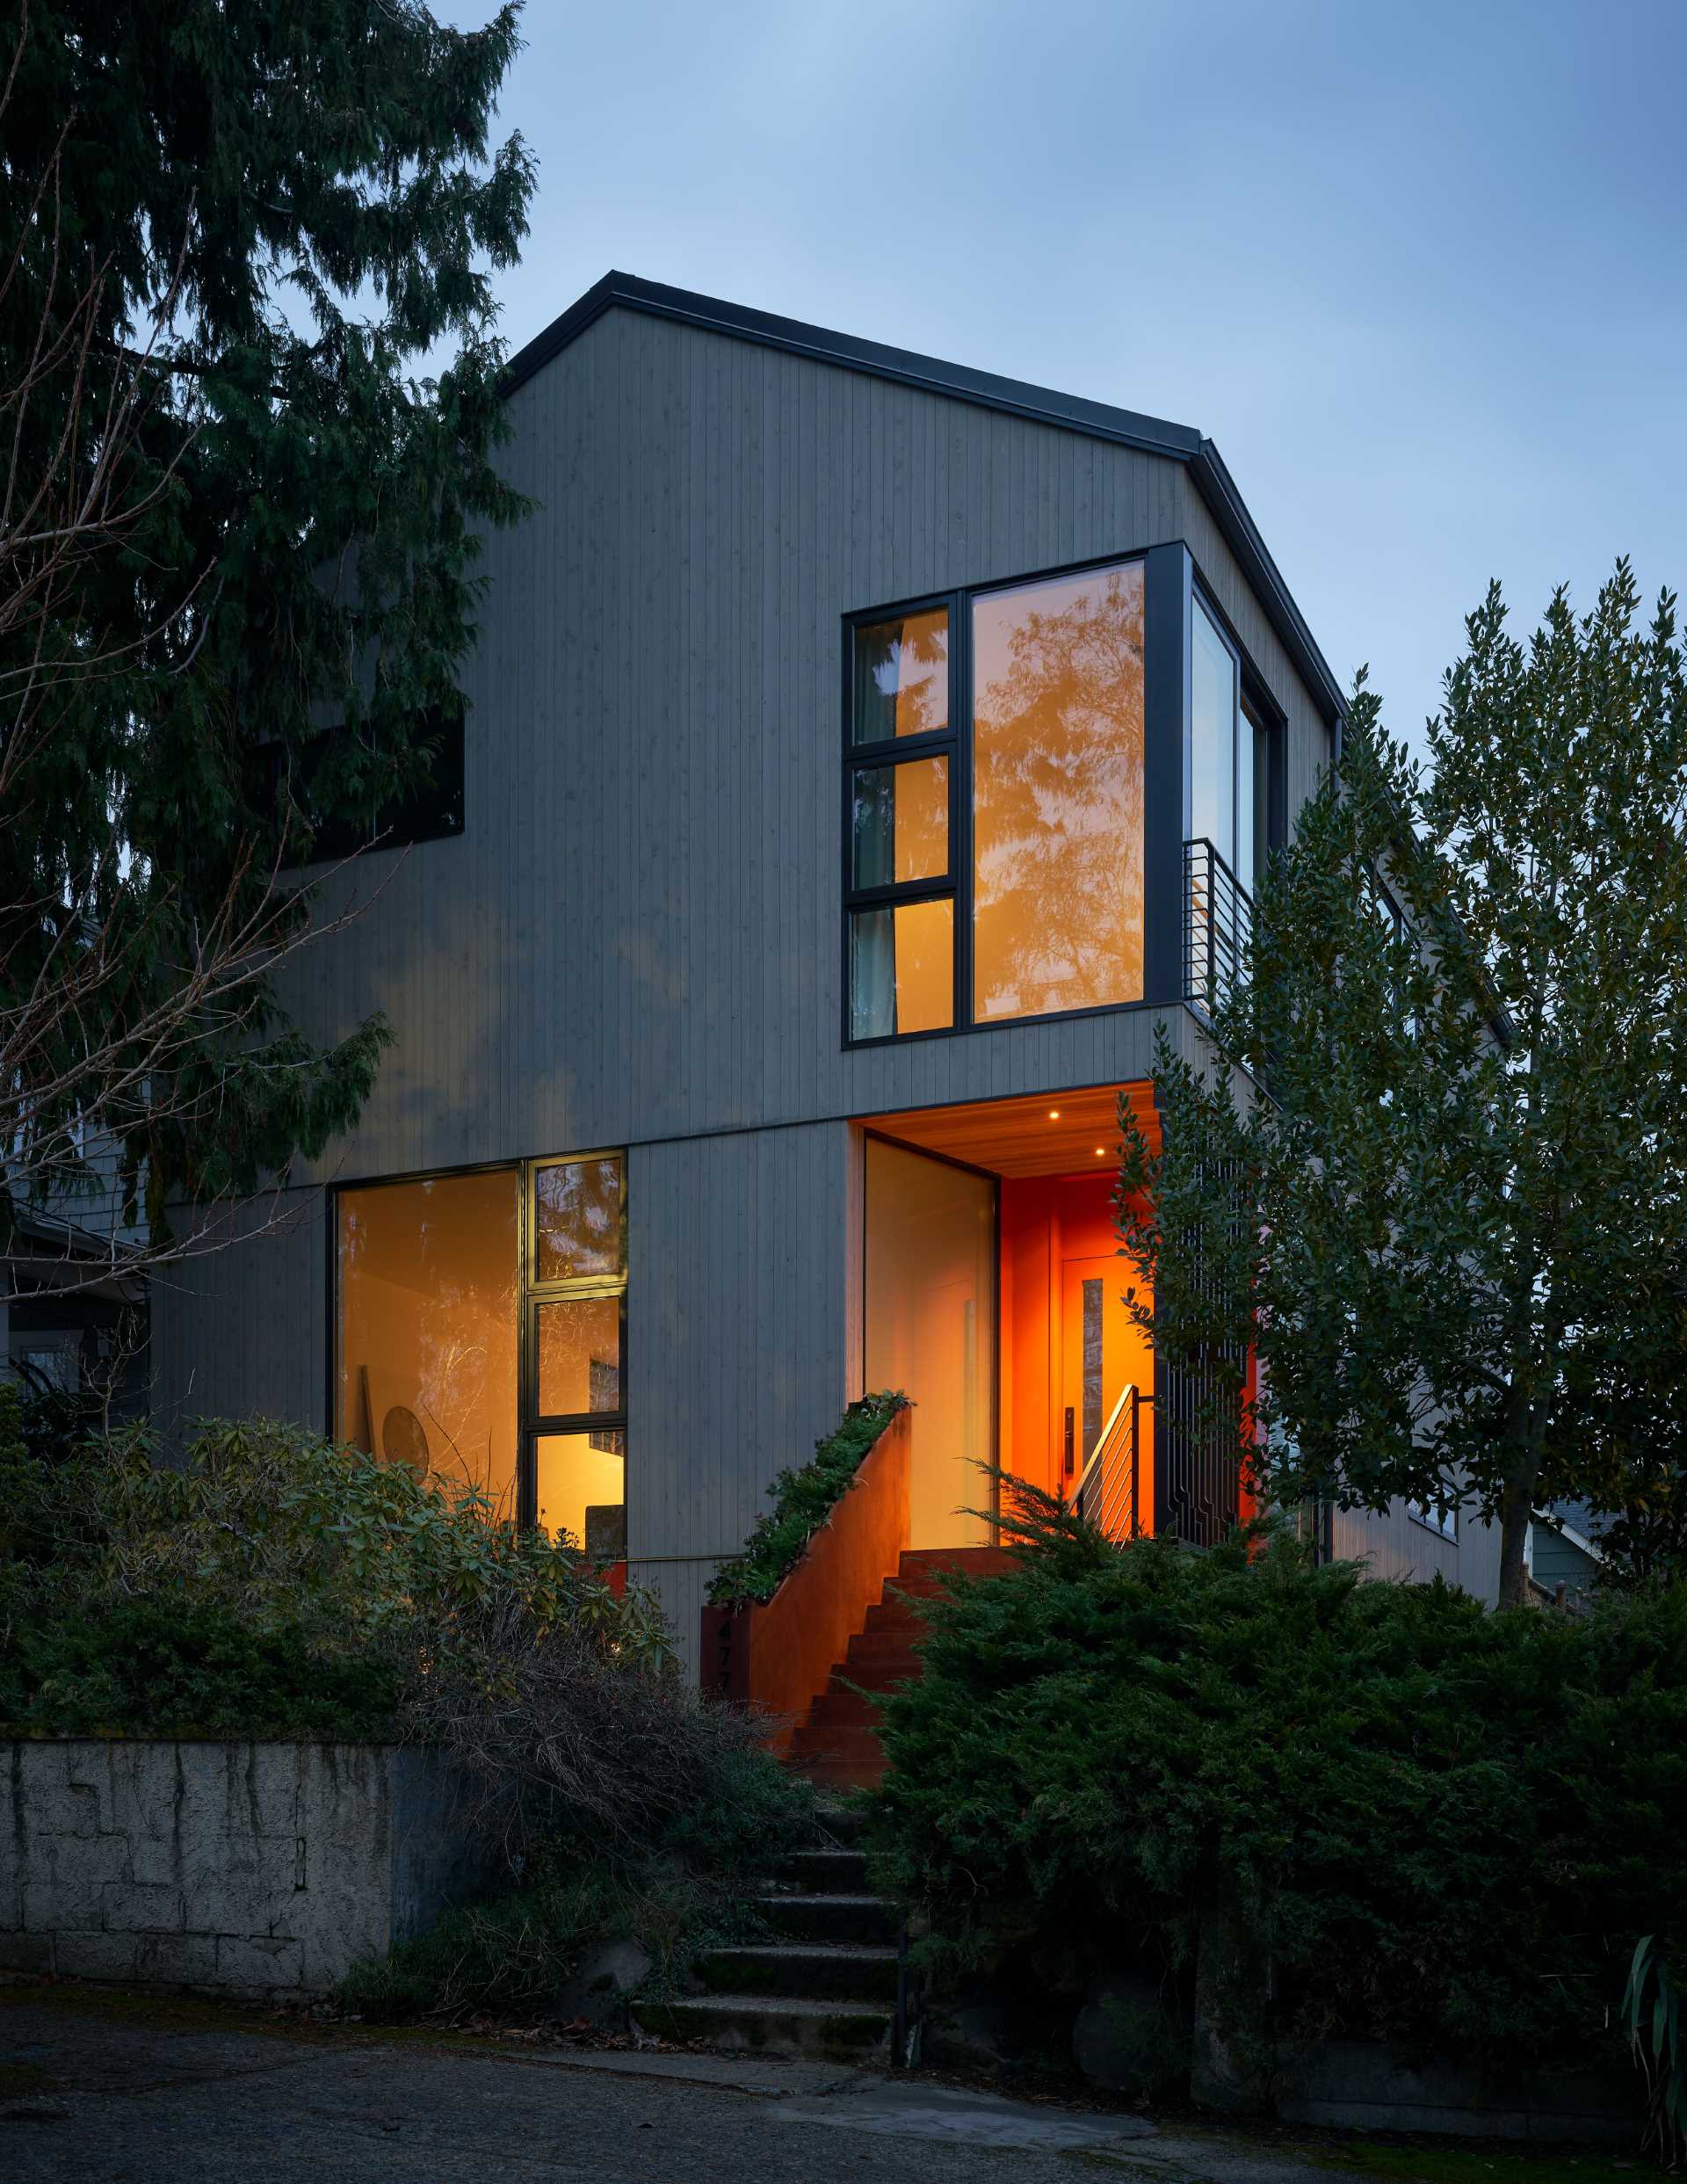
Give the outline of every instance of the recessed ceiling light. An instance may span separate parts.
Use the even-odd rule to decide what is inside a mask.
[[[1095,1150],[1095,1153],[1097,1157],[1104,1157],[1104,1147],[1097,1146]]]
[[[1060,1109],[1049,1110],[1049,1119],[1052,1121],[1060,1119]]]

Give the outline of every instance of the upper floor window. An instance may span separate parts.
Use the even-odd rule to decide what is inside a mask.
[[[1143,563],[1135,559],[860,618],[851,627],[845,765],[849,1035],[858,1041],[1117,1005],[1142,998],[1145,701]]]
[[[260,753],[257,796],[287,825],[286,860],[289,865],[349,858],[370,848],[399,847],[461,834],[465,827],[465,715],[461,703],[427,714],[421,722],[421,738],[430,751],[426,777],[401,796],[372,793],[365,809],[326,808],[318,792],[318,780],[331,747],[328,733],[314,735],[289,754],[281,744],[265,745]]]
[[[1192,844],[1209,843],[1243,895],[1251,900],[1265,862],[1271,834],[1270,734],[1258,711],[1244,691],[1240,656],[1197,590],[1191,603],[1186,833]]]

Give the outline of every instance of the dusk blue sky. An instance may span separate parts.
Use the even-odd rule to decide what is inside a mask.
[[[1493,0],[1381,5],[1375,0],[1115,0],[1115,4],[750,4],[567,6],[528,0],[526,39],[503,108],[539,158],[540,182],[524,265],[503,282],[504,336],[519,346],[610,266],[1195,425],[1214,438],[1341,683],[1367,658],[1394,729],[1415,735],[1488,578],[1497,576],[1527,628],[1560,578],[1585,605],[1620,551],[1631,554],[1646,592],[1687,577],[1683,354],[1687,351],[1687,0]],[[461,23],[485,12],[458,1],[442,11]]]

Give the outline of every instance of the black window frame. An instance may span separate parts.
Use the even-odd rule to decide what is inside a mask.
[[[1195,608],[1198,606],[1233,660],[1235,733],[1238,747],[1232,754],[1233,821],[1239,839],[1243,820],[1239,795],[1239,744],[1245,729],[1264,742],[1265,839],[1258,840],[1253,812],[1247,815],[1248,828],[1254,832],[1252,887],[1242,891],[1251,908],[1267,860],[1287,841],[1286,715],[1256,670],[1234,627],[1198,569],[1191,569],[1189,621],[1190,654],[1185,660],[1185,730],[1183,759],[1183,827],[1186,841],[1191,838],[1193,779],[1193,648]],[[1256,798],[1259,797],[1258,754],[1255,756]],[[1223,857],[1224,848],[1214,843],[1213,849]],[[1240,874],[1231,873],[1240,889]]]
[[[510,1175],[517,1189],[515,1510],[518,1527],[532,1529],[538,1523],[537,1444],[539,1439],[563,1433],[619,1433],[625,1508],[629,1460],[628,1422],[629,1150],[623,1145],[344,1178],[329,1187],[323,1227],[325,1330],[323,1431],[328,1439],[337,1438],[343,1296],[340,1246],[340,1205],[345,1196],[383,1187],[487,1175]],[[538,1309],[545,1303],[605,1295],[619,1298],[619,1404],[616,1411],[546,1415],[538,1410]],[[621,1186],[620,1263],[619,1273],[539,1281],[537,1196],[539,1173],[546,1169],[612,1159],[619,1165]]]
[[[522,1521],[531,1526],[538,1523],[538,1446],[540,1440],[570,1434],[619,1434],[624,1517],[626,1506],[628,1389],[628,1163],[625,1147],[605,1147],[532,1158],[524,1163],[518,1419],[518,1473]],[[546,1170],[611,1161],[617,1163],[620,1181],[619,1268],[614,1273],[540,1278],[539,1272],[539,1195],[540,1177]],[[619,1300],[619,1404],[613,1411],[544,1412],[539,1406],[539,1315],[545,1305],[612,1298]]]
[[[865,1049],[943,1037],[1109,1014],[1160,1004],[1145,933],[1143,993],[1133,1000],[981,1020],[973,1016],[974,949],[973,908],[974,753],[972,606],[974,600],[1046,582],[1139,564],[1143,570],[1145,744],[1151,745],[1156,736],[1152,686],[1164,676],[1156,671],[1155,560],[1176,555],[1188,570],[1188,557],[1181,546],[1136,547],[855,610],[844,617],[842,715],[843,911],[841,940],[842,1043],[847,1049]],[[953,903],[952,1020],[945,1026],[859,1037],[854,1034],[851,954],[854,917],[862,910],[946,898]],[[858,769],[939,755],[948,757],[949,864],[945,877],[861,889],[853,885],[853,780]],[[857,634],[880,623],[940,609],[948,614],[948,715],[944,731],[854,744]],[[1145,927],[1152,860],[1148,843],[1149,793],[1145,795]],[[1187,676],[1173,673],[1180,707]],[[1145,777],[1155,772],[1151,749],[1145,748]]]
[[[943,1034],[961,1027],[963,932],[960,837],[964,809],[967,826],[967,862],[970,860],[970,762],[963,759],[959,723],[962,690],[957,632],[966,592],[934,593],[845,616],[844,649],[842,816],[844,850],[843,997],[844,1044],[852,1047],[893,1044],[909,1038]],[[853,1033],[852,950],[855,917],[862,911],[946,899],[953,905],[951,1020],[947,1026],[858,1038]],[[858,773],[940,756],[947,764],[947,867],[944,875],[865,888],[854,885],[854,787]],[[941,610],[948,617],[946,723],[943,729],[860,744],[853,740],[858,632],[883,623]],[[959,787],[965,772],[969,795],[963,806]],[[966,951],[970,966],[970,932]]]

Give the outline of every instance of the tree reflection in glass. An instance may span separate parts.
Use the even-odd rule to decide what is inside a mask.
[[[615,1157],[549,1165],[539,1170],[535,1185],[536,1218],[534,1277],[539,1281],[620,1273],[625,1265],[624,1202],[620,1159]]]
[[[1141,998],[1144,727],[1143,570],[1139,561],[984,595],[974,600],[974,1017],[978,1022],[1126,1002]]]
[[[948,726],[947,610],[938,608],[889,618],[856,629],[851,742],[858,746],[943,730]]]

